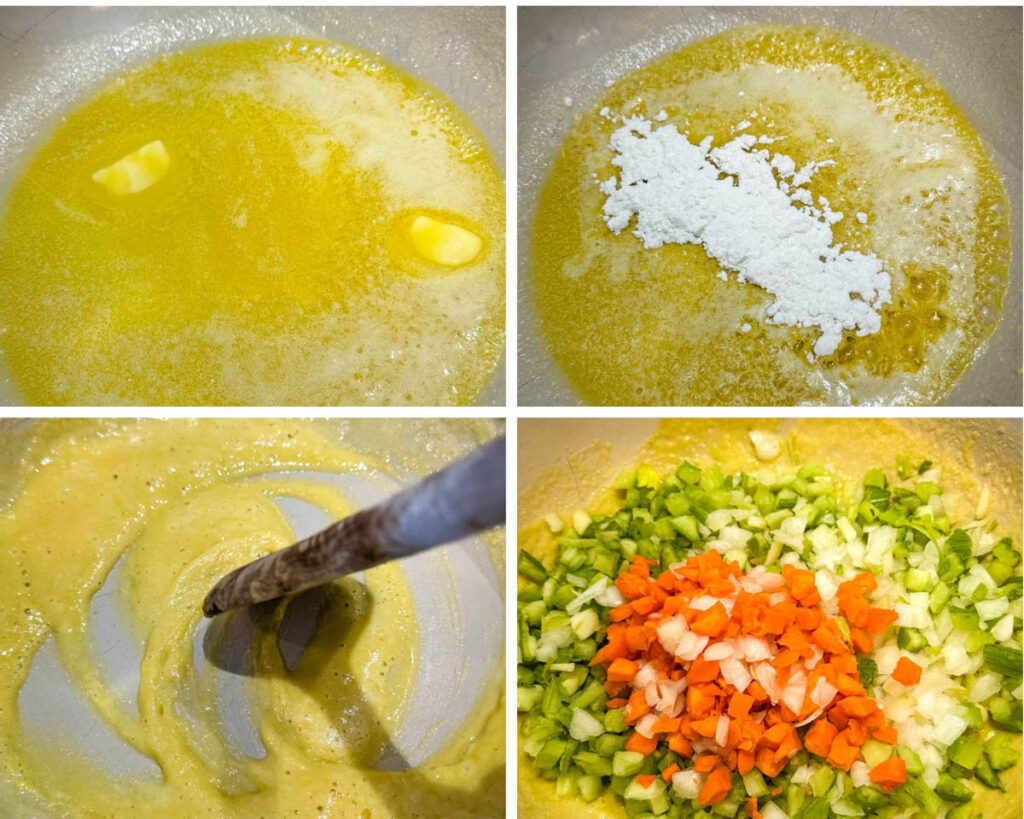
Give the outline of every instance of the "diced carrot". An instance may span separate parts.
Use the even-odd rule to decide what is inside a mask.
[[[656,775],[639,775],[635,776],[635,781],[643,788],[648,788],[652,785],[656,778]]]
[[[816,720],[804,736],[804,746],[810,752],[818,756],[826,757],[833,741],[838,733],[838,729],[828,720]]]
[[[687,687],[686,694],[686,709],[690,716],[696,719],[702,718],[715,709],[715,701],[714,697],[708,695],[706,687],[698,685]]]
[[[671,718],[665,715],[661,716],[652,724],[650,729],[652,733],[674,733],[678,731],[680,726],[681,721],[680,717]]]
[[[643,596],[634,600],[631,605],[636,613],[642,615],[647,615],[654,611],[658,608],[658,603],[652,596]]]
[[[623,708],[628,704],[628,700],[623,698],[615,698],[607,701],[606,706],[608,709],[612,709]]]
[[[679,765],[676,763],[673,764],[664,769],[661,773],[662,778],[666,783],[670,782],[673,775],[681,770]]]
[[[775,787],[770,790],[770,795],[777,796],[781,794],[783,789],[780,785]]]
[[[867,654],[871,652],[873,648],[873,642],[867,632],[862,629],[854,627],[850,629],[851,637],[851,641],[857,651],[863,654]]]
[[[872,608],[868,610],[865,622],[863,627],[872,635],[877,635],[882,633],[893,623],[898,619],[897,612],[885,609]]]
[[[737,765],[736,769],[742,776],[750,772],[754,766],[754,754],[748,750],[740,750],[737,755]]]
[[[836,707],[842,710],[847,716],[854,717],[864,717],[878,710],[878,706],[874,699],[866,697],[847,697],[838,702]]]
[[[639,555],[635,555],[628,571],[642,578],[646,578],[650,577],[650,564],[647,559]]]
[[[608,668],[608,680],[612,682],[629,682],[636,676],[638,669],[638,664],[634,661],[623,658],[619,658],[614,660]]]
[[[859,758],[859,748],[848,743],[842,734],[836,736],[829,749],[826,759],[832,765],[845,771],[849,771],[853,764]]]
[[[650,644],[651,638],[647,630],[642,626],[629,626],[626,631],[626,640],[627,646],[631,652],[641,652],[646,651]]]
[[[870,770],[869,777],[871,781],[887,792],[906,782],[906,763],[902,758],[893,757],[880,763]]]
[[[645,757],[648,756],[656,750],[659,741],[656,737],[648,738],[635,731],[626,742],[625,749],[643,754]]]
[[[693,752],[691,743],[682,733],[670,735],[668,742],[669,749],[680,756],[687,758],[691,757]]]
[[[686,678],[688,684],[692,685],[696,683],[713,682],[718,675],[720,664],[718,660],[712,661],[705,660],[701,657],[697,657],[692,663]]]
[[[717,730],[719,720],[719,716],[713,716],[692,722],[692,729],[701,736],[708,738],[714,737]]]
[[[851,718],[846,729],[841,732],[839,736],[845,736],[848,743],[858,747],[862,746],[870,737],[867,727],[860,720]]]
[[[609,616],[612,623],[619,622],[629,619],[633,613],[632,604],[626,603],[624,604],[613,608],[609,610]]]
[[[717,767],[722,762],[716,754],[696,756],[694,763],[694,770],[699,773],[709,773]]]
[[[758,801],[756,797],[749,797],[746,802],[746,816],[752,819],[761,819],[762,815],[758,809]]]
[[[896,744],[898,740],[898,732],[896,728],[891,726],[884,725],[874,729],[872,733],[874,739],[887,744]]]
[[[847,650],[838,635],[831,629],[827,623],[822,623],[811,635],[815,642],[823,649],[828,652],[835,654],[842,654]]]
[[[714,805],[724,800],[731,790],[732,782],[730,772],[724,767],[718,767],[708,775],[698,795],[698,802],[703,806]]]
[[[722,634],[730,620],[728,614],[722,603],[717,602],[689,625],[694,633],[706,636],[716,637]]]
[[[905,657],[901,657],[898,661],[896,666],[891,674],[892,678],[905,685],[915,685],[920,682],[922,671],[922,667]]]
[[[635,722],[647,714],[651,712],[651,707],[647,702],[645,694],[642,690],[634,689],[630,695],[626,711],[626,717],[629,722]]]
[[[742,692],[738,692],[730,698],[728,709],[728,714],[732,719],[737,720],[747,716],[754,702],[753,697]]]
[[[643,578],[631,573],[627,572],[619,575],[616,579],[616,584],[623,596],[630,600],[634,600],[647,595],[649,583]]]

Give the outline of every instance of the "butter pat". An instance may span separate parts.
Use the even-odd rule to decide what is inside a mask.
[[[411,240],[417,252],[426,259],[437,264],[454,267],[466,264],[477,256],[482,246],[482,239],[473,232],[454,224],[446,223],[424,215],[419,215],[412,222],[409,229]]]
[[[120,196],[140,192],[150,187],[163,177],[170,165],[170,158],[161,140],[157,140],[143,146],[109,166],[92,173],[92,179],[106,188],[109,193]]]

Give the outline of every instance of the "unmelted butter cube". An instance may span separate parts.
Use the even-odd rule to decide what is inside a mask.
[[[470,263],[478,254],[482,246],[482,239],[474,233],[460,226],[440,221],[425,215],[419,215],[412,222],[409,229],[412,242],[417,252],[426,259],[437,264],[454,267]]]
[[[140,192],[150,187],[163,177],[170,165],[170,158],[161,140],[156,140],[143,146],[109,166],[92,173],[92,179],[106,188],[109,193],[120,196]]]

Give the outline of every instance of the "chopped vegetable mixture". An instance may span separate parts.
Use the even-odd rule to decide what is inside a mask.
[[[853,489],[815,463],[771,481],[685,464],[664,478],[646,465],[618,476],[623,508],[611,516],[574,513],[570,532],[557,514],[547,518],[558,543],[557,559],[550,569],[525,551],[520,553],[518,706],[524,750],[542,775],[555,780],[558,795],[591,801],[610,790],[621,797],[629,816],[796,818],[851,816],[972,818],[973,785],[1006,790],[1000,774],[1018,763],[1008,733],[1022,731],[1021,555],[1008,538],[998,539],[981,498],[966,523],[944,496],[937,467],[901,456],[891,474],[875,469]]]

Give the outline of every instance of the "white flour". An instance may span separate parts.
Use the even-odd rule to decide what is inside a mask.
[[[657,127],[643,117],[626,118],[609,140],[621,173],[599,184],[607,198],[603,208],[608,227],[617,235],[636,218],[634,234],[651,249],[670,243],[699,243],[723,268],[736,272],[740,282],[755,284],[775,296],[766,313],[772,323],[821,329],[813,348],[816,357],[834,353],[846,329],[863,336],[880,331],[880,308],[890,301],[890,276],[877,256],[843,249],[841,244],[833,245],[832,227],[844,214],[832,211],[827,200],[819,196],[817,207],[806,186],[817,169],[831,162],[810,163],[799,169],[790,157],[759,148],[757,137],[745,133],[714,149],[710,136],[695,146],[673,124]]]

